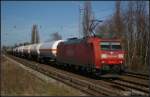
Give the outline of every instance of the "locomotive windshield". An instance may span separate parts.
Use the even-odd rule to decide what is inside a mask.
[[[121,46],[119,42],[102,42],[100,43],[101,49],[102,50],[121,50]]]
[[[121,46],[119,42],[112,42],[111,45],[111,49],[114,50],[120,50],[121,48]]]
[[[110,43],[108,42],[101,42],[100,46],[101,44],[101,49],[104,50],[110,50]]]

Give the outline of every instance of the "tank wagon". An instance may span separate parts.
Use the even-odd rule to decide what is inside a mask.
[[[20,55],[20,57],[21,57],[25,56],[23,54],[23,50],[24,46],[21,46],[19,51]]]
[[[15,52],[16,56],[19,56],[19,47],[16,48],[16,54]]]
[[[13,49],[14,53],[14,55],[21,57],[22,56],[29,59],[37,60],[41,62],[42,61],[50,61],[51,59],[55,60],[56,59],[57,47],[59,43],[65,41],[63,40],[58,40],[56,41],[49,42],[43,43],[35,44],[23,46],[17,47]]]
[[[38,56],[37,50],[37,46],[40,44],[35,44],[31,45],[31,46],[29,50],[31,52],[29,54],[31,59],[32,58],[33,60],[37,60]]]
[[[30,55],[30,49],[32,45],[27,45],[23,47],[23,57],[25,58],[29,58],[27,59],[31,58]]]
[[[57,55],[56,57],[57,49],[57,47],[59,43],[63,42],[65,40],[56,40],[58,41],[54,41],[45,43],[41,43],[38,47],[37,51],[38,55],[38,58],[41,62],[46,61],[52,60],[56,60]]]

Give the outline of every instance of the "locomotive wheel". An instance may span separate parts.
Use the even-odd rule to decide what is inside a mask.
[[[44,60],[42,59],[40,59],[40,63],[44,63]]]
[[[39,57],[38,62],[41,63],[41,59]]]
[[[78,66],[75,66],[75,69],[76,71],[79,70]]]
[[[39,58],[37,58],[37,60],[40,64],[41,59]]]
[[[115,65],[112,67],[113,72],[116,73],[120,73],[121,71],[121,66]]]
[[[101,70],[97,69],[95,69],[94,72],[94,76],[96,77],[100,77],[102,73]]]
[[[72,68],[72,67],[69,63],[68,65],[68,69],[71,70]]]
[[[86,72],[86,68],[82,66],[81,68],[81,72],[84,73]]]
[[[121,74],[126,72],[127,68],[123,63],[120,68],[121,68],[120,71]]]
[[[81,70],[81,66],[80,65],[78,69],[80,73]]]

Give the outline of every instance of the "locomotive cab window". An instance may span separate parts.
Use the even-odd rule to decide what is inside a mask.
[[[122,49],[120,43],[118,42],[112,42],[111,45],[111,49],[114,50],[121,50]]]
[[[101,46],[101,50],[110,50],[110,43],[108,42],[101,42],[100,45]]]
[[[100,44],[101,50],[121,50],[122,49],[120,43],[118,42],[101,42]]]

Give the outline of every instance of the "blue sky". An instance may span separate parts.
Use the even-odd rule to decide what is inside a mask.
[[[83,1],[5,1],[1,2],[1,43],[7,45],[14,45],[15,43],[19,43],[27,41],[29,42],[31,39],[31,34],[32,26],[33,24],[37,24],[42,27],[38,27],[41,42],[43,42],[49,39],[50,38],[50,34],[54,32],[59,32],[59,33],[62,37],[64,39],[71,37],[78,37],[79,35],[79,5],[83,7]],[[115,2],[113,1],[93,1],[92,4],[92,9],[94,13],[96,18],[104,20],[109,16],[113,14]]]

